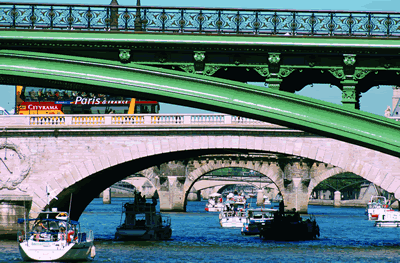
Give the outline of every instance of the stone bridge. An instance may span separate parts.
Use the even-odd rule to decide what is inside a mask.
[[[318,183],[331,176],[345,172],[350,172],[360,176],[395,194],[396,199],[400,197],[400,165],[399,158],[360,146],[272,124],[226,115],[216,114],[212,115],[144,115],[147,120],[156,119],[157,122],[126,123],[127,115],[91,116],[3,116],[0,120],[1,136],[0,140],[1,206],[9,211],[10,215],[22,215],[24,206],[31,210],[33,215],[48,206],[67,210],[72,199],[71,215],[72,219],[78,219],[89,203],[105,189],[130,175],[154,166],[153,170],[143,174],[157,189],[163,211],[185,211],[186,198],[192,187],[206,173],[224,167],[240,167],[257,171],[272,180],[282,194],[288,209],[295,208],[303,213],[307,211],[308,198],[312,190]],[[222,154],[251,155],[256,157],[246,159],[227,157],[223,160],[209,157]],[[60,126],[59,118],[64,118],[64,123]],[[181,161],[173,160],[184,160],[187,165],[182,165]],[[99,124],[99,119],[107,120]],[[179,124],[177,120],[186,120]],[[262,160],[260,155],[267,155]],[[209,155],[203,158],[197,158],[204,155]],[[49,197],[46,188],[51,192]]]

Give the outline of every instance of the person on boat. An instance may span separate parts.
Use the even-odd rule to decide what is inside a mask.
[[[47,231],[47,229],[44,225],[42,221],[40,221],[35,225],[34,229],[36,242],[37,241],[39,241],[40,233],[45,232],[46,229]]]
[[[279,204],[279,213],[282,214],[284,213],[284,202],[282,199]]]
[[[65,230],[66,231],[65,227],[62,226],[60,229],[60,232],[58,234],[58,240],[61,241],[65,241],[66,239],[66,234]]]
[[[238,211],[238,207],[236,206],[233,207],[234,215],[237,215]]]
[[[154,206],[157,205],[157,199],[155,195],[153,195],[152,200],[152,202]]]

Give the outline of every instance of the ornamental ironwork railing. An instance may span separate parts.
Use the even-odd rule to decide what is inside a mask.
[[[327,36],[376,37],[400,37],[400,13],[394,12],[365,12],[331,11],[276,10],[258,9],[185,8],[167,7],[132,6],[110,5],[82,5],[22,3],[9,3],[0,3],[0,29],[40,29],[63,30],[105,30],[138,31],[168,33],[252,34],[285,35]]]

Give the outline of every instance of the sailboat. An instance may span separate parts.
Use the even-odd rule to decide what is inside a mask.
[[[31,219],[18,219],[18,223],[24,224],[24,230],[18,233],[18,242],[20,254],[23,260],[28,261],[79,261],[93,259],[96,253],[95,248],[93,244],[94,236],[92,231],[84,232],[81,231],[79,222],[70,219],[70,213],[63,211],[59,211],[56,207],[50,210],[42,211],[37,218]],[[50,194],[46,189],[48,198]]]

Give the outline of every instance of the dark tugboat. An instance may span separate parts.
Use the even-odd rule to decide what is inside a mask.
[[[156,212],[156,207],[157,201],[154,197],[152,203],[147,203],[145,198],[139,193],[135,193],[135,197],[134,202],[124,203],[121,218],[121,225],[117,227],[115,237],[119,240],[162,240],[169,239],[172,233],[171,226],[171,221],[169,217],[163,216],[158,212]],[[122,223],[123,215],[125,215],[124,221]]]
[[[279,209],[274,215],[273,220],[267,221],[262,223],[259,227],[260,233],[260,237],[266,240],[294,241],[307,240],[312,240],[317,239],[320,235],[319,227],[314,217],[304,220],[295,210],[288,212],[284,212],[284,205],[282,200],[279,205]]]

